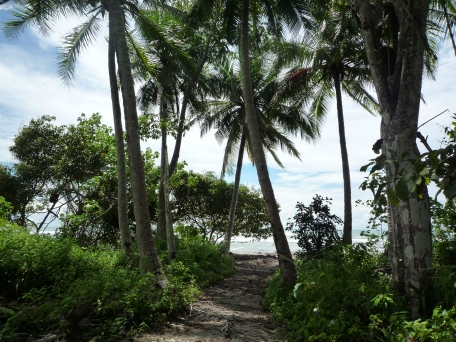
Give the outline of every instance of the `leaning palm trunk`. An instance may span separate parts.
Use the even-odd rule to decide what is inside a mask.
[[[230,245],[233,231],[234,227],[235,215],[237,205],[239,189],[241,175],[242,169],[242,165],[244,153],[246,138],[245,131],[242,135],[240,144],[239,149],[239,153],[236,168],[235,180],[233,190],[231,203],[229,215],[229,222],[226,231],[223,244],[223,252],[228,255],[230,251]]]
[[[110,21],[109,30],[109,37],[108,60],[109,75],[114,122],[114,128],[116,144],[117,169],[118,183],[118,217],[120,234],[121,246],[124,253],[129,254],[132,250],[131,235],[128,222],[127,186],[126,183],[126,166],[124,142],[119,95],[116,72],[115,59],[115,40],[113,37],[112,28],[112,24]],[[109,19],[111,20],[111,15]]]
[[[246,120],[254,159],[261,189],[264,198],[266,203],[267,212],[271,222],[273,237],[279,261],[279,265],[282,281],[290,285],[294,285],[296,281],[297,275],[296,269],[279,214],[279,210],[269,176],[265,155],[262,144],[254,106],[252,85],[250,71],[249,48],[249,0],[242,0],[241,27],[241,35],[240,50],[241,62],[242,84],[246,115]]]
[[[429,0],[407,2],[393,1],[394,10],[391,14],[397,16],[399,27],[396,33],[398,40],[396,55],[397,56],[394,70],[391,74],[381,55],[382,38],[377,33],[382,17],[375,13],[370,1],[348,1],[359,15],[363,29],[363,38],[373,79],[382,113],[381,136],[383,140],[382,151],[387,160],[394,160],[386,164],[386,174],[389,191],[394,191],[396,180],[414,168],[412,164],[402,158],[398,160],[396,156],[406,155],[413,159],[420,155],[416,142],[425,46],[426,42],[426,22],[429,9]],[[431,270],[432,262],[429,197],[426,190],[421,196],[409,194],[407,199],[396,206],[388,205],[389,230],[391,246],[389,252],[392,269],[392,281],[396,288],[408,301],[412,319],[424,316],[432,306],[431,298],[432,274]]]
[[[344,188],[344,217],[343,240],[344,244],[352,244],[352,216],[351,193],[351,186],[349,164],[345,133],[341,89],[341,85],[339,73],[336,71],[334,75],[334,79],[336,95],[337,109],[339,131],[340,147],[341,153]]]
[[[163,198],[160,198],[159,204],[160,208],[159,210],[161,217],[161,223],[165,225],[168,256],[169,263],[175,258],[175,242],[169,199],[169,173],[167,139],[167,131],[166,127],[167,115],[163,95],[160,104],[160,113],[161,131],[162,139],[161,156],[160,179],[160,189],[163,189]]]
[[[115,43],[124,109],[125,121],[127,137],[127,145],[129,156],[131,184],[135,218],[136,224],[136,230],[140,260],[140,267],[142,275],[149,272],[158,275],[162,280],[162,286],[166,285],[166,279],[163,272],[154,241],[152,233],[147,197],[144,167],[141,152],[138,118],[136,108],[136,100],[133,79],[131,73],[131,67],[128,52],[128,48],[125,35],[125,21],[120,4],[120,0],[109,0],[108,4]]]

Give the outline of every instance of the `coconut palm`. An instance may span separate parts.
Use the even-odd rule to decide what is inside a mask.
[[[237,155],[236,172],[230,211],[229,221],[224,239],[224,247],[225,253],[229,252],[235,217],[235,213],[244,151],[247,150],[249,158],[253,162],[252,149],[246,124],[246,119],[241,82],[241,76],[229,61],[228,61],[218,67],[218,71],[214,78],[216,80],[215,97],[222,99],[208,102],[210,113],[200,118],[201,124],[201,135],[206,134],[211,128],[216,128],[215,137],[219,143],[227,139],[222,168],[222,178],[226,171],[230,171],[234,161]],[[296,107],[293,102],[282,99],[281,103],[276,102],[276,92],[280,85],[277,69],[265,68],[263,59],[255,58],[252,63],[254,99],[255,111],[259,125],[263,148],[268,151],[280,167],[284,168],[275,151],[279,146],[286,152],[300,159],[300,155],[292,141],[288,139],[285,133],[298,134],[308,140],[315,139],[319,134],[318,128],[320,123],[317,117],[308,117],[301,107]]]
[[[348,154],[345,133],[345,128],[342,97],[342,91],[372,114],[375,114],[378,108],[375,99],[368,93],[368,88],[371,84],[370,70],[367,66],[367,57],[364,51],[358,48],[361,40],[358,24],[354,19],[348,6],[341,4],[339,6],[333,5],[322,17],[322,12],[319,8],[320,22],[312,30],[301,45],[280,62],[284,63],[288,58],[288,63],[298,63],[298,67],[292,68],[289,72],[288,82],[282,91],[289,96],[293,92],[301,94],[303,102],[309,102],[309,111],[322,117],[327,115],[331,98],[336,97],[338,125],[344,187],[344,218],[343,241],[347,244],[352,244],[352,218],[351,187]]]
[[[192,44],[176,44],[177,49],[170,49],[160,44],[148,44],[147,32],[144,32],[140,26],[138,32],[140,33],[145,44],[134,42],[136,49],[141,49],[141,55],[146,56],[157,64],[152,74],[148,72],[147,68],[143,68],[144,58],[140,60],[136,59],[135,68],[138,79],[144,82],[139,91],[139,101],[143,110],[150,110],[154,106],[159,108],[161,126],[161,177],[159,195],[159,210],[157,230],[158,235],[167,236],[169,260],[173,259],[174,251],[174,236],[171,218],[171,210],[169,206],[169,195],[168,184],[170,175],[174,172],[179,155],[187,108],[193,111],[198,110],[201,106],[200,102],[196,97],[195,91],[200,91],[197,82],[206,61],[212,36],[206,37],[206,41],[192,32],[192,36],[172,15],[151,11],[148,15],[154,15],[157,23],[166,29],[168,34],[172,34],[174,40],[186,42],[190,40]],[[168,127],[172,121],[177,121],[176,143],[171,165],[168,164],[167,136],[169,131]]]
[[[141,273],[149,272],[162,275],[163,285],[166,283],[152,234],[147,202],[144,169],[140,147],[139,130],[133,79],[131,73],[131,69],[126,38],[125,11],[135,16],[136,20],[143,23],[148,22],[148,18],[143,18],[134,3],[126,2],[122,6],[119,0],[110,0],[106,3],[97,3],[93,1],[57,1],[25,1],[20,3],[20,8],[14,11],[13,15],[16,19],[10,21],[5,24],[5,32],[10,35],[18,35],[27,25],[36,25],[43,34],[48,33],[52,22],[60,17],[74,14],[83,16],[90,5],[93,9],[89,12],[89,20],[77,28],[67,37],[65,50],[60,64],[62,77],[71,79],[76,59],[81,50],[85,48],[98,31],[100,19],[109,8],[110,26],[110,37],[115,43],[115,49],[124,107],[124,112],[127,137],[127,148],[129,156],[131,181],[134,208],[139,252],[141,260]]]
[[[282,1],[278,3],[267,0],[258,1],[250,5],[249,0],[225,0],[223,6],[222,17],[224,21],[223,30],[225,34],[225,38],[229,43],[238,45],[241,58],[240,68],[242,77],[243,98],[245,103],[246,121],[253,155],[261,189],[265,200],[272,227],[274,240],[279,260],[282,281],[292,285],[296,280],[296,270],[280,217],[278,207],[270,180],[269,174],[258,125],[255,114],[255,110],[250,72],[249,17],[250,11],[253,14],[251,18],[255,28],[267,22],[266,33],[272,33],[277,36],[282,36],[285,32],[284,27],[297,28],[303,17],[299,15],[306,11],[304,4],[291,1]],[[189,15],[202,16],[212,7],[211,2],[201,0],[195,3]],[[239,31],[239,22],[241,25]],[[240,41],[238,39],[240,32]]]

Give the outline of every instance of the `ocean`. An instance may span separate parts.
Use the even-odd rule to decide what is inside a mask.
[[[258,241],[243,237],[235,237],[232,239],[230,251],[235,254],[241,254],[258,253],[265,254],[276,253],[275,244],[274,246],[273,238],[271,237],[265,240]],[[361,232],[366,229],[353,229],[353,243],[363,243],[367,242],[367,236],[361,236]],[[292,233],[286,231],[287,238],[290,248],[291,252],[293,253],[299,250],[299,248],[296,240],[292,238]]]
[[[230,249],[231,253],[244,254],[253,254],[257,253],[266,254],[275,254],[276,252],[275,246],[272,237],[267,239],[258,241],[253,239],[240,236],[232,238]],[[367,242],[367,236],[361,236],[361,232],[366,230],[364,229],[353,229],[353,243],[363,243]],[[300,249],[297,243],[297,240],[292,237],[292,233],[287,231],[286,234],[289,245],[292,253],[296,252]],[[55,231],[55,228],[48,228],[48,229],[40,233],[43,234],[47,234],[54,235]],[[380,234],[380,232],[376,232],[376,234]],[[340,237],[341,236],[341,232],[339,232]],[[379,245],[380,249],[382,247]]]

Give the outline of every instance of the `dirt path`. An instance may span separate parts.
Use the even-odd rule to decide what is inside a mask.
[[[273,275],[278,265],[277,258],[271,255],[251,255],[235,254],[236,273],[232,276],[213,286],[205,289],[197,302],[193,304],[186,316],[172,324],[165,330],[160,333],[145,335],[134,340],[138,342],[188,342],[251,341],[280,341],[275,334],[274,327],[267,313],[263,312],[261,304],[268,279]]]

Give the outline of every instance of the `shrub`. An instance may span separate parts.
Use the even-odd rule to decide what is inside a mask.
[[[297,213],[294,217],[294,222],[288,222],[285,230],[293,231],[294,235],[293,238],[298,239],[298,245],[302,250],[298,254],[310,256],[314,256],[319,254],[325,249],[332,247],[340,239],[335,226],[344,222],[335,215],[330,214],[329,204],[331,199],[316,195],[308,207],[299,202],[296,204]]]
[[[194,301],[199,293],[198,286],[205,285],[217,280],[233,271],[235,266],[232,258],[220,255],[219,248],[213,244],[179,243],[176,260],[169,264],[165,264],[164,269],[169,281],[168,287],[162,291],[151,285],[155,282],[153,275],[141,276],[137,266],[137,254],[130,259],[125,258],[120,251],[104,246],[89,248],[81,247],[73,240],[40,235],[32,235],[24,228],[11,226],[0,230],[0,297],[8,298],[8,302],[0,303],[0,306],[12,309],[10,317],[0,317],[0,340],[14,339],[18,334],[41,335],[51,332],[71,338],[77,337],[83,340],[89,340],[96,337],[119,338],[147,329],[157,327]]]
[[[383,268],[385,261],[382,256],[375,254],[363,245],[347,246],[336,244],[333,249],[322,254],[320,258],[297,258],[298,281],[293,290],[283,285],[278,274],[274,276],[269,285],[266,295],[266,306],[271,312],[274,318],[284,326],[291,341],[331,341],[354,340],[359,341],[370,340],[372,334],[368,328],[371,313],[380,313],[387,316],[402,306],[386,302],[385,306],[375,306],[371,299],[379,294],[383,294],[382,299],[393,297],[388,287],[388,279],[386,275],[375,270]]]

